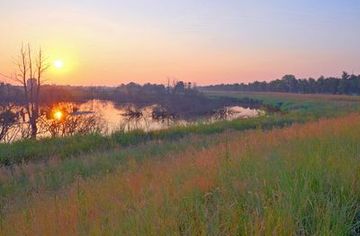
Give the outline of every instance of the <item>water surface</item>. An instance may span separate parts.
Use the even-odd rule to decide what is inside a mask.
[[[62,109],[65,107],[72,108],[66,114],[75,120],[88,119],[92,117],[96,117],[98,123],[101,124],[101,133],[108,135],[116,131],[122,131],[126,132],[134,130],[141,130],[148,131],[164,129],[174,126],[183,125],[183,126],[200,122],[207,123],[211,123],[222,120],[246,119],[263,115],[265,112],[258,109],[246,108],[239,106],[224,107],[220,109],[209,111],[207,115],[196,116],[189,118],[182,118],[181,114],[169,114],[166,109],[156,104],[149,106],[138,107],[133,104],[126,104],[118,105],[111,101],[92,100],[82,103],[62,103],[55,105],[51,108],[47,107],[41,107],[43,114],[39,122],[39,137],[64,136],[71,134],[63,131],[64,127],[61,126],[61,121],[56,121],[52,115],[52,110],[57,109]],[[22,116],[19,120],[20,124],[9,133],[9,137],[11,137],[12,141],[21,139],[27,123],[26,117]],[[16,110],[21,110],[21,107],[17,107]],[[77,125],[84,125],[84,123],[80,123]],[[91,125],[95,123],[88,123]],[[22,127],[22,131],[19,127]]]

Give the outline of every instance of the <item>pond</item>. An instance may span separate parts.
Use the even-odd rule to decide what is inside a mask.
[[[170,114],[166,114],[166,110],[162,108],[158,105],[154,105],[137,108],[132,104],[116,105],[110,101],[92,100],[79,105],[79,110],[85,112],[92,112],[98,114],[104,120],[107,125],[107,132],[110,133],[120,130],[129,131],[136,129],[147,131],[163,129],[178,125],[187,125],[199,122],[203,122],[212,123],[221,120],[230,120],[257,117],[265,114],[265,112],[259,109],[246,108],[239,106],[224,107],[224,108],[209,112],[209,115],[205,116],[194,117],[186,119],[176,116]],[[157,111],[158,116],[155,115]]]
[[[246,108],[239,106],[226,106],[219,109],[210,111],[205,115],[184,118],[179,114],[174,114],[169,112],[163,107],[157,104],[139,107],[132,104],[116,104],[111,101],[95,100],[91,100],[83,103],[61,103],[48,107],[41,107],[41,117],[38,123],[39,132],[38,137],[64,136],[71,135],[78,133],[85,133],[97,131],[107,135],[117,131],[128,132],[134,130],[139,130],[148,131],[164,129],[174,126],[181,125],[188,125],[200,122],[211,123],[221,120],[245,119],[264,115],[265,111],[258,109]],[[6,141],[11,141],[18,140],[27,136],[26,132],[29,130],[27,126],[28,120],[24,114],[21,107],[15,107],[14,110],[21,113],[18,126],[14,126],[10,131]]]

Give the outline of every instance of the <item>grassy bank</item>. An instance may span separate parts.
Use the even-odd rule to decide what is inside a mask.
[[[81,180],[61,193],[49,193],[41,190],[28,197],[21,209],[13,208],[6,209],[1,218],[0,234],[37,235],[65,235],[76,234],[85,235],[94,234],[117,235],[121,234],[152,235],[186,234],[191,235],[310,235],[348,235],[359,230],[360,190],[360,166],[359,162],[360,144],[360,115],[350,115],[346,117],[326,120],[269,131],[250,131],[246,133],[231,132],[217,144],[202,150],[190,147],[180,155],[173,154],[159,158],[138,161],[131,159],[120,169],[111,174],[85,181]]]
[[[148,133],[138,131],[126,134],[115,134],[109,138],[96,135],[80,136],[61,139],[53,139],[38,141],[25,141],[6,146],[2,151],[7,150],[9,154],[4,156],[2,160],[7,162],[11,159],[11,165],[3,166],[0,171],[0,210],[7,206],[8,200],[20,202],[29,194],[40,190],[47,191],[58,191],[72,183],[78,178],[86,179],[108,174],[121,167],[130,158],[134,158],[139,161],[164,156],[173,153],[180,153],[190,149],[204,149],[216,144],[225,139],[228,132],[236,132],[251,129],[265,130],[290,125],[294,120],[282,117],[263,117],[254,119],[225,122],[219,122],[215,124],[175,128]]]
[[[189,135],[206,135],[223,132],[226,130],[236,130],[241,131],[258,128],[261,129],[269,129],[275,127],[283,127],[291,124],[295,122],[304,122],[306,119],[300,116],[283,116],[275,115],[243,120],[221,121],[211,124],[200,123],[191,125],[174,127],[164,130],[146,132],[139,130],[127,133],[117,132],[110,136],[104,136],[95,134],[91,135],[80,136],[60,138],[51,138],[39,140],[28,140],[16,142],[12,144],[0,144],[0,165],[7,166],[24,162],[48,159],[55,157],[63,159],[69,158],[83,154],[140,144],[155,140],[177,140]]]

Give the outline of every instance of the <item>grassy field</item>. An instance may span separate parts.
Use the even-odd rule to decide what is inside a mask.
[[[0,200],[0,235],[156,235],[290,235],[348,235],[360,232],[360,132],[359,97],[342,96],[271,94],[261,93],[227,93],[226,96],[256,98],[267,104],[278,107],[282,112],[246,120],[225,121],[212,124],[201,124],[147,133],[138,131],[130,133],[116,133],[108,138],[97,135],[19,142],[9,145],[0,145]],[[207,94],[215,98],[226,95],[221,92]]]
[[[141,161],[131,158],[123,167],[111,174],[85,181],[80,179],[70,187],[56,193],[49,193],[41,190],[28,197],[21,207],[7,210],[1,221],[1,234],[6,235],[69,235],[73,234],[94,235],[100,234],[113,235],[156,235],[180,234],[193,235],[259,235],[263,234],[288,235],[292,234],[345,235],[359,228],[360,172],[360,115],[350,115],[343,118],[332,119],[265,132],[261,131],[251,131],[243,133],[228,133],[222,142],[202,150],[189,147],[185,152]]]

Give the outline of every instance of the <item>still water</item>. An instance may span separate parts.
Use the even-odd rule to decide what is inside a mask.
[[[79,110],[85,112],[92,112],[97,114],[104,120],[107,127],[107,132],[111,133],[120,129],[127,131],[138,129],[147,131],[165,129],[177,125],[186,125],[198,122],[205,122],[212,123],[221,120],[229,120],[250,118],[260,116],[266,114],[262,110],[240,107],[241,106],[225,107],[216,111],[209,112],[210,116],[194,117],[191,119],[184,119],[177,117],[167,117],[163,119],[155,119],[153,115],[154,110],[159,106],[157,105],[148,106],[137,109],[132,104],[122,105],[115,105],[113,102],[107,101],[92,100],[79,105]],[[135,110],[142,114],[138,117],[129,117],[127,114],[130,109]]]
[[[199,116],[186,119],[181,118],[181,114],[177,115],[168,113],[164,108],[158,105],[154,105],[137,108],[134,104],[128,104],[118,105],[110,101],[92,100],[79,104],[71,103],[65,103],[57,104],[52,107],[41,107],[42,115],[38,123],[38,138],[54,136],[65,136],[77,133],[84,133],[96,130],[106,135],[108,135],[116,131],[122,131],[127,132],[133,130],[141,130],[148,131],[164,129],[174,126],[180,125],[184,126],[200,122],[207,123],[212,123],[221,120],[226,120],[243,119],[260,116],[266,114],[262,110],[240,107],[241,106],[224,107],[214,111],[209,111],[208,115]],[[23,118],[19,120],[19,124],[12,129],[8,135],[8,139],[4,142],[10,142],[24,138],[24,133],[29,131],[27,124],[28,124],[26,117],[22,116]],[[16,111],[24,109],[17,106]],[[71,119],[60,119],[65,116]],[[90,127],[101,127],[98,129],[93,129]],[[65,114],[64,108],[68,109]]]

